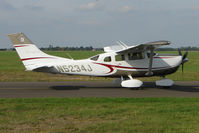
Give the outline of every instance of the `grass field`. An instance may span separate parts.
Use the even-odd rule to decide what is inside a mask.
[[[33,98],[25,99],[19,98],[17,99],[0,99],[0,133],[28,133],[26,132],[41,133],[45,132],[52,133],[103,133],[171,133],[197,133],[199,130],[198,121],[199,123],[199,98]],[[0,52],[0,81],[55,81],[78,80],[110,80],[103,78],[95,78],[76,76],[55,75],[42,73],[30,72],[26,72],[24,67],[16,53],[12,51],[8,51],[4,52]],[[181,68],[177,73],[167,76],[170,78],[177,80],[199,80],[199,64],[198,60],[199,56],[199,52],[189,52],[189,62],[185,64],[184,74],[181,73]],[[75,59],[86,58],[102,52],[102,51],[95,52],[87,51],[48,51],[46,53],[63,57],[67,57],[68,52]],[[152,78],[142,78],[141,80],[145,81],[156,80],[158,77]],[[178,53],[176,52],[168,52],[171,53]]]
[[[35,98],[31,99],[0,99],[0,132],[5,133],[13,132],[20,133],[34,132],[36,133],[40,132],[57,133],[130,133],[198,133],[199,129],[198,123],[199,121],[199,98],[46,98],[40,99]]]
[[[57,75],[42,73],[25,71],[25,69],[16,52],[12,51],[1,51],[0,54],[0,82],[7,81],[58,81],[79,80],[111,80],[109,79],[92,77],[74,76],[70,76],[55,74]],[[199,60],[199,52],[189,52],[188,59],[189,57],[189,62],[185,64],[184,74],[182,75],[181,69],[180,69],[175,73],[167,77],[170,78],[174,80],[184,80],[182,81],[189,80],[199,80],[199,74],[198,76],[199,70],[199,63],[198,58]],[[75,59],[83,59],[103,52],[101,51],[47,51],[45,52],[49,54],[68,58],[67,53],[68,53]],[[155,77],[151,78],[141,78],[141,80],[146,81],[154,81],[160,78],[158,77]],[[176,53],[177,55],[177,52],[163,52],[166,53]]]

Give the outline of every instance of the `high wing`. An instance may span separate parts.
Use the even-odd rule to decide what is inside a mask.
[[[110,52],[114,52],[127,49],[129,46],[128,46],[122,42],[120,41],[115,42],[118,44],[116,45],[115,45],[104,47],[104,52],[109,53]]]
[[[130,52],[143,51],[154,49],[155,49],[161,46],[165,45],[169,45],[170,43],[170,41],[153,41],[155,42],[151,42],[143,44],[138,44],[140,45],[125,47],[127,48],[117,51],[115,52],[117,53],[126,53]]]
[[[135,52],[142,51],[150,50],[150,56],[149,63],[148,72],[144,75],[149,76],[153,75],[152,68],[153,60],[154,50],[159,47],[164,45],[168,45],[171,43],[168,41],[154,41],[156,42],[151,42],[143,44],[140,44],[135,46],[131,46],[126,48],[122,50],[116,51],[116,53],[120,54],[124,53],[123,54],[131,52]]]

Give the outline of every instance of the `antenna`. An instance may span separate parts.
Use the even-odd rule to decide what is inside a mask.
[[[124,43],[121,41],[117,41],[116,43],[120,45],[125,49],[129,47]]]
[[[124,43],[121,41],[119,41],[121,45],[122,44],[125,48],[128,48],[128,46]]]
[[[70,54],[68,53],[66,53],[69,58],[73,60],[74,60]]]

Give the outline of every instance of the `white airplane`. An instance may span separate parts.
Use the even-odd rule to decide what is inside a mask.
[[[89,58],[88,59],[76,60],[65,58],[49,55],[43,52],[39,49],[22,33],[17,33],[13,34],[8,35],[14,45],[17,52],[27,71],[45,72],[59,74],[77,75],[94,76],[107,77],[111,77],[121,79],[116,81],[120,83],[122,87],[133,88],[139,88],[143,85],[142,81],[135,79],[137,77],[141,77],[162,76],[162,80],[156,81],[156,86],[169,87],[175,83],[170,79],[166,79],[165,76],[172,73],[176,72],[180,65],[182,64],[182,71],[183,69],[183,64],[188,61],[187,56],[187,51],[183,56],[180,50],[178,55],[166,55],[162,56],[153,52],[158,47],[165,45],[169,45],[171,43],[168,41],[158,41],[141,44],[134,46],[128,46],[121,41],[117,42],[118,45],[107,47],[104,48],[105,53],[100,54]]]

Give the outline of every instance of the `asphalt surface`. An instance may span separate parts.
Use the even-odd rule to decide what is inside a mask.
[[[176,82],[174,86],[170,88],[157,88],[153,82],[144,82],[144,84],[143,89],[139,90],[130,89],[126,88],[121,88],[120,85],[116,85],[111,82],[113,81],[69,81],[67,82],[0,82],[0,98],[18,98],[41,97],[199,97],[199,81],[184,82],[180,81]]]

